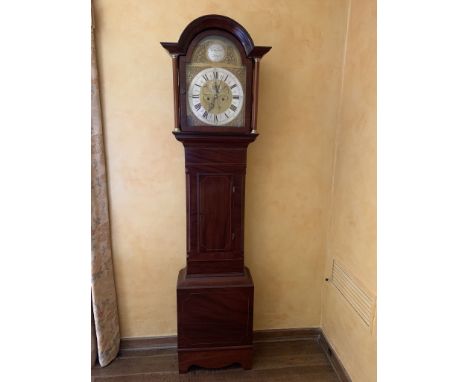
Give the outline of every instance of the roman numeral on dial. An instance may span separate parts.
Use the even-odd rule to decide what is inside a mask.
[[[230,107],[230,108],[234,113],[237,109],[237,107],[235,105],[231,104]]]

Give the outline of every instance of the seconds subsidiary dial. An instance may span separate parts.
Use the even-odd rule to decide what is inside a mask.
[[[241,83],[237,77],[231,71],[221,68],[209,68],[201,71],[193,78],[188,90],[188,102],[193,113],[200,121],[209,125],[225,125],[234,120],[239,114],[242,109],[244,94]]]

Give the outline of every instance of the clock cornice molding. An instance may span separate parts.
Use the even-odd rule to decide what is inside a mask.
[[[265,46],[255,46],[251,37],[245,28],[233,19],[220,15],[213,14],[202,16],[189,23],[180,36],[178,42],[161,42],[161,44],[168,52],[172,56],[176,56],[186,55],[190,44],[194,36],[207,30],[221,30],[230,33],[236,37],[243,46],[245,53],[248,58],[260,59],[272,48]]]

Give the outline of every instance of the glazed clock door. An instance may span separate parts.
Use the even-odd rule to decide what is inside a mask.
[[[252,61],[246,58],[243,48],[238,41],[228,34],[218,31],[208,31],[198,34],[189,48],[186,56],[180,57],[180,107],[182,132],[222,132],[243,133],[250,132],[251,116],[251,93]]]

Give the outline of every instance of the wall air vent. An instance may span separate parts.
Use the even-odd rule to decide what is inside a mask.
[[[333,262],[331,283],[335,286],[368,327],[371,327],[374,318],[375,310],[375,297],[368,291],[363,288],[355,277],[354,277],[338,262],[334,258]]]

